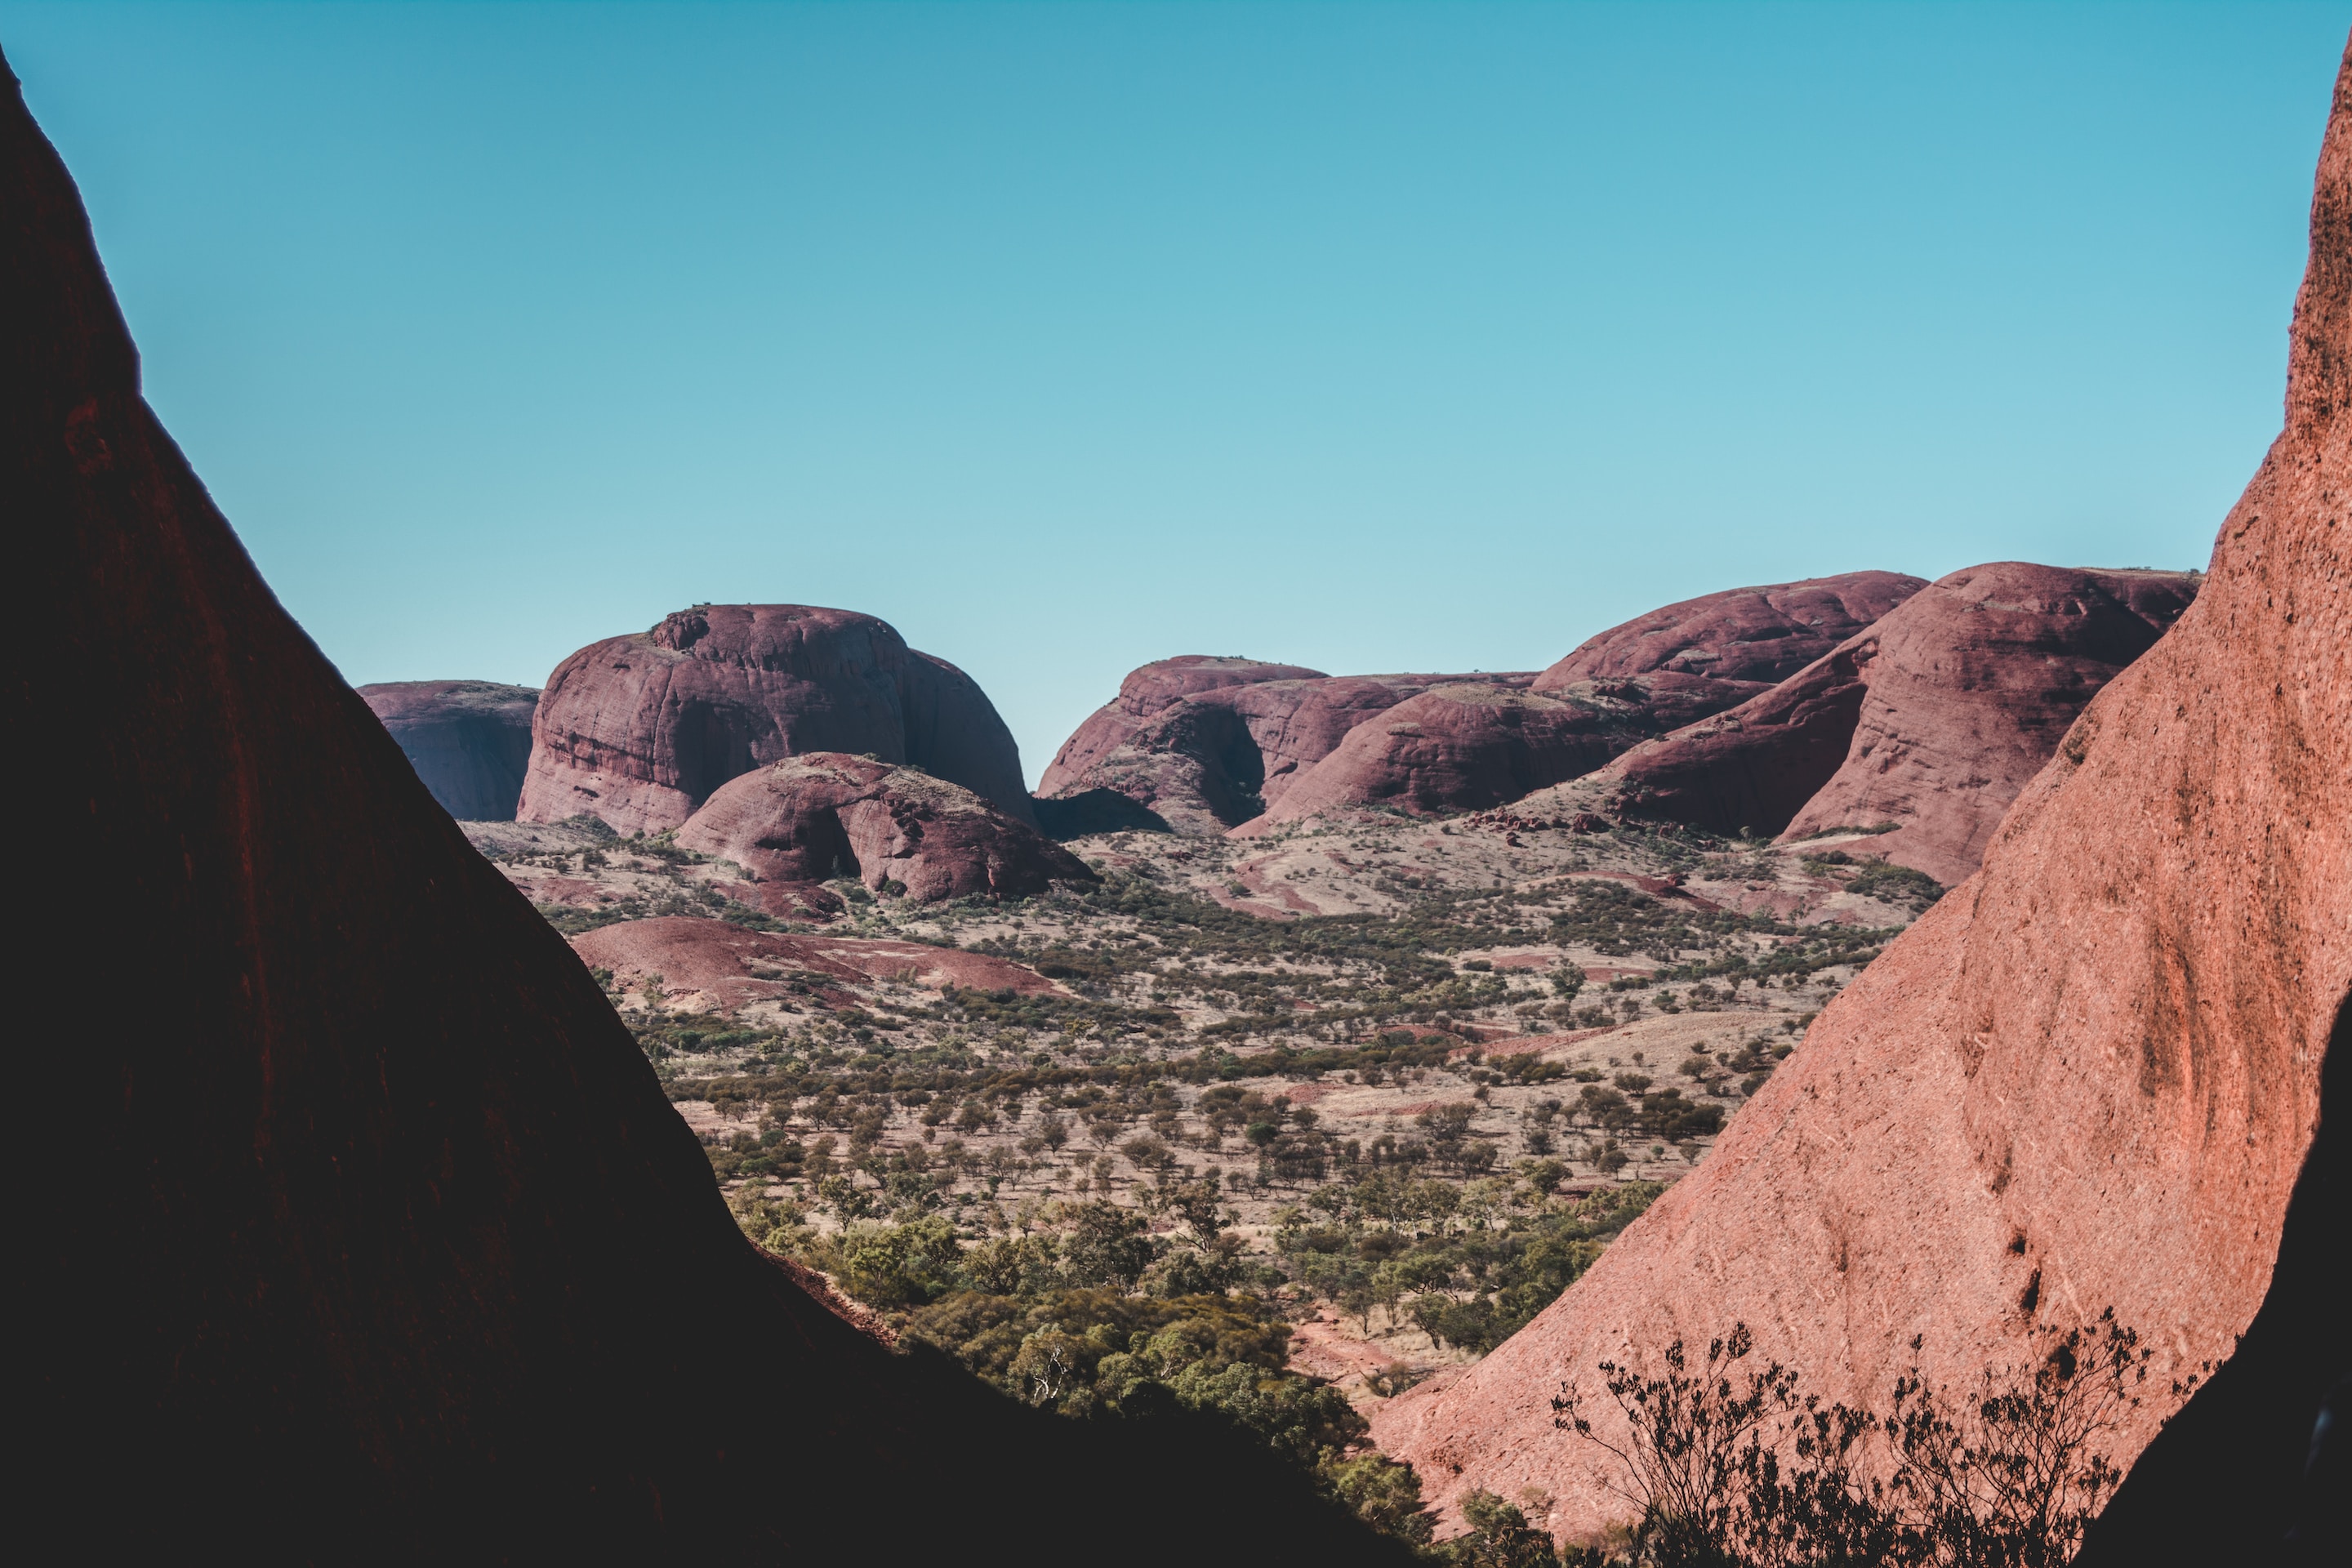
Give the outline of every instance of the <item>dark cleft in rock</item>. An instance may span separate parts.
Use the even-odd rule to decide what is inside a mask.
[[[698,1143],[581,961],[464,837],[379,722],[279,606],[141,395],[135,355],[68,177],[9,82],[0,102],[0,454],[28,635],[71,679],[8,682],[5,722],[53,749],[19,791],[37,885],[53,891],[16,949],[37,976],[19,1030],[75,1049],[71,1080],[35,1086],[56,1112],[19,1119],[16,1318],[26,1344],[11,1406],[32,1442],[16,1461],[19,1531],[95,1561],[935,1563],[998,1555],[1054,1565],[1120,1559],[1156,1563],[1404,1561],[1255,1445],[1176,1413],[1160,1422],[1074,1424],[1005,1399],[934,1355],[893,1353],[740,1234]],[[1216,1508],[1159,1508],[1139,1527],[1138,1480]]]
[[[530,749],[532,717],[539,693],[535,689],[474,680],[380,682],[357,690],[410,760],[436,800],[455,818],[472,821],[502,821],[514,819]]]
[[[887,622],[855,612],[793,605],[701,605],[673,614],[650,631],[597,642],[566,658],[551,676],[534,721],[534,742],[518,815],[523,821],[548,822],[590,814],[623,833],[674,829],[728,780],[793,755],[816,751],[869,753],[889,763],[908,763],[981,794],[1019,820],[1034,825],[1014,741],[978,684],[951,664],[909,648]]]
[[[778,914],[837,911],[840,902],[822,883],[852,877],[876,891],[923,903],[964,896],[1020,897],[1044,892],[1056,880],[1090,885],[1099,880],[1076,857],[972,792],[913,768],[839,753],[815,752],[740,776],[724,785],[676,833],[679,846],[732,860],[760,879],[764,907]]]

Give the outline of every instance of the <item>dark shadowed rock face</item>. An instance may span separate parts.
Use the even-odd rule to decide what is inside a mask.
[[[757,767],[812,751],[870,753],[887,762],[908,763],[981,794],[1020,820],[1034,824],[1015,745],[992,703],[969,677],[945,661],[911,650],[885,621],[853,612],[801,605],[709,605],[675,613],[649,632],[606,639],[570,656],[551,676],[534,721],[534,742],[518,816],[537,823],[591,814],[622,832],[657,832],[679,826],[721,784]]]
[[[1248,831],[1322,815],[1378,808],[1420,815],[1486,808],[1588,773],[1660,730],[1687,723],[1735,700],[1727,684],[1666,672],[1642,678],[1583,682],[1543,695],[1494,684],[1458,682],[1433,687],[1352,728],[1335,750],[1302,775]]]
[[[837,910],[839,902],[821,884],[835,878],[856,878],[868,888],[922,902],[973,895],[1012,897],[1043,892],[1056,879],[1092,885],[1098,879],[1076,857],[972,792],[913,769],[839,753],[814,752],[740,776],[725,784],[677,832],[680,846],[732,860],[760,879],[764,905],[776,914]]]
[[[1575,787],[1580,805],[1607,815],[1682,823],[1726,836],[1747,832],[1769,835],[1779,833],[1836,772],[1846,758],[1865,693],[1865,668],[1877,651],[1877,632],[1869,629],[1785,680],[1735,707],[1637,745]]]
[[[511,820],[515,816],[530,747],[532,716],[539,693],[535,689],[470,680],[378,683],[357,689],[409,759],[436,801],[456,819],[479,821]]]
[[[255,1562],[950,1562],[1003,1530],[1014,1554],[1051,1564],[1100,1561],[1105,1541],[1149,1563],[1395,1561],[1401,1558],[1213,1430],[1079,1427],[1014,1405],[934,1360],[890,1354],[739,1234],[698,1145],[580,960],[462,836],[377,720],[281,609],[140,395],[137,363],[69,179],[9,81],[0,99],[0,453],[29,636],[74,679],[10,681],[5,722],[54,749],[17,794],[38,834],[31,869],[55,895],[17,950],[41,979],[19,1027],[81,1047],[69,1113],[21,1119],[17,1320],[28,1343],[12,1408],[38,1440],[17,1461],[20,1530],[99,1561],[227,1557]],[[1163,1510],[1135,1530],[1137,1477],[1219,1506]],[[997,1521],[1045,1476],[1055,1488],[1053,1529]]]
[[[1921,579],[1894,573],[1865,571],[1774,585],[1729,590],[1668,605],[1612,628],[1585,643],[1538,677],[1534,689],[1547,692],[1587,679],[1666,671],[1766,685],[1786,679],[1876,620],[1927,585]]]
[[[2079,1327],[2110,1306],[2156,1355],[2147,1380],[2105,1447],[2128,1466],[2176,1405],[2170,1381],[2231,1355],[2259,1309],[2279,1327],[2218,1407],[2278,1414],[2329,1369],[2280,1363],[2343,1352],[2344,1298],[2281,1231],[2321,1116],[2323,1080],[2352,967],[2352,54],[2346,57],[2321,158],[2309,266],[2294,313],[2284,429],[2221,530],[2206,581],[2173,628],[2094,695],[1997,827],[1973,881],[1933,907],[1838,995],[1699,1166],[1674,1185],[1561,1298],[1487,1358],[1450,1383],[1423,1384],[1373,1412],[1374,1436],[1454,1501],[1469,1489],[1551,1491],[1554,1529],[1581,1532],[1625,1516],[1592,1447],[1563,1439],[1541,1394],[1572,1378],[1597,1388],[1596,1365],[1749,1325],[1759,1356],[1796,1367],[1822,1399],[1885,1407],[1895,1375],[1916,1360],[1931,1384],[1963,1390],[1984,1370],[2025,1361],[2038,1326]],[[2281,1528],[2293,1478],[2190,1467],[2131,1531],[2173,1561],[2284,1561],[2257,1532],[2263,1514]],[[2052,601],[1971,576],[1991,618],[2052,614]],[[2155,634],[2148,616],[2124,604],[2084,606],[2126,640]],[[2341,1263],[2341,1205],[2322,1191],[2317,1218],[2340,1222],[2327,1251]],[[2243,1435],[2269,1467],[2282,1449],[2268,1426]],[[2240,1442],[2226,1419],[2183,1444]],[[2121,1549],[2103,1562],[2158,1561]]]
[[[1843,763],[1787,825],[1784,836],[1795,839],[1843,826],[1900,826],[1873,841],[1873,851],[1952,885],[1972,873],[2010,804],[2052,756],[2082,710],[2111,679],[2149,649],[2194,599],[2202,578],[2197,574],[2089,571],[1999,562],[1951,574],[1916,595],[1871,631],[1877,650],[1861,671],[1866,689]]]

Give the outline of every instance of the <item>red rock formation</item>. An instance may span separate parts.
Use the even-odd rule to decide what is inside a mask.
[[[1313,806],[1284,803],[1290,790],[1366,721],[1438,686],[1465,683],[1542,691],[1584,710],[1588,736],[1545,764],[1514,770],[1496,762],[1485,785],[1433,784],[1429,799],[1501,801],[1519,773],[1554,782],[1589,770],[1633,743],[1739,703],[1800,668],[1923,585],[1917,579],[1871,571],[1790,584],[1728,591],[1663,608],[1598,637],[1540,675],[1395,675],[1336,678],[1242,659],[1179,658],[1142,668],[1066,742],[1040,784],[1041,796],[1071,798],[1107,788],[1141,805],[1175,831],[1213,834],[1260,816],[1268,824],[1423,791],[1402,781],[1431,765],[1430,757],[1359,758],[1307,795]],[[1360,754],[1386,749],[1378,731],[1361,741]],[[1627,705],[1654,700],[1654,712],[1636,713]]]
[[[982,691],[954,666],[908,648],[894,628],[870,616],[801,605],[706,605],[673,614],[649,632],[606,639],[571,655],[551,677],[534,721],[534,742],[518,815],[521,821],[550,822],[585,813],[625,833],[676,828],[724,783],[760,766],[814,750],[872,754],[888,763],[908,763],[982,795],[1021,821],[1034,826],[1013,740]]]
[[[1954,884],[1973,870],[1998,820],[2095,692],[2151,646],[2195,595],[2195,574],[2074,570],[2002,562],[1957,572],[1925,589],[1813,664],[1738,707],[1634,748],[1589,781],[1594,801],[1627,816],[1684,823],[1727,835],[1745,829],[1801,839],[1839,826],[1905,826],[1873,840],[1871,850]]]
[[[1790,677],[1892,610],[1927,584],[1915,577],[1875,570],[1773,585],[1729,590],[1671,605],[1615,626],[1581,645],[1536,679],[1535,690],[1550,691],[1585,680],[1664,671],[1767,685]]]
[[[1729,700],[1729,684],[1666,672],[1635,679],[1587,681],[1541,695],[1495,684],[1459,682],[1433,687],[1350,730],[1337,748],[1308,770],[1258,819],[1236,831],[1255,835],[1283,822],[1378,807],[1420,815],[1490,807],[1591,772],[1643,739],[1697,720]]]
[[[1873,851],[1954,885],[1974,870],[2010,803],[2049,759],[2084,706],[2116,674],[2152,647],[2194,598],[2200,580],[2195,574],[2084,571],[1999,562],[1950,574],[1916,595],[1872,630],[1879,650],[1862,673],[1867,688],[1845,763],[1788,825],[1784,837],[1801,838],[1843,826],[1902,826],[1874,842]]]
[[[1262,682],[1323,679],[1321,672],[1301,667],[1264,662],[1243,658],[1189,655],[1159,661],[1133,669],[1123,680],[1117,698],[1092,715],[1067,739],[1042,776],[1038,795],[1062,798],[1101,784],[1096,772],[1111,752],[1133,740],[1157,715],[1190,696]]]
[[[1554,1430],[1546,1397],[1567,1378],[1594,1387],[1596,1362],[1749,1323],[1761,1351],[1798,1367],[1823,1397],[1882,1404],[1916,1334],[1930,1377],[1955,1384],[2023,1354],[2030,1324],[2083,1322],[2111,1304],[2158,1352],[2149,1390],[2229,1351],[2265,1297],[2289,1192],[2313,1138],[2330,1029],[2352,984],[2352,55],[2347,56],[2321,163],[2311,263],[2296,308],[2284,430],[2222,528],[2204,589],[2166,637],[2097,695],[2008,814],[1975,878],[1930,910],[1824,1011],[1798,1051],[1734,1120],[1710,1159],[1673,1188],[1558,1303],[1450,1387],[1410,1393],[1375,1414],[1375,1436],[1450,1499],[1476,1485],[1510,1496],[1538,1484],[1560,1499],[1554,1527],[1581,1531],[1623,1512],[1597,1483],[1598,1451]],[[2128,1415],[2114,1452],[2128,1462],[2171,1404],[2158,1393]]]
[[[792,994],[783,973],[805,973],[856,984],[905,976],[929,989],[965,987],[1031,994],[1057,994],[1061,988],[1027,967],[989,955],[908,942],[753,931],[723,921],[688,917],[663,917],[602,926],[571,940],[584,963],[610,971],[621,990],[634,993],[650,977],[659,974],[667,992],[705,999],[713,1010],[730,1012],[751,1002],[774,999]]]
[[[1097,1561],[1107,1540],[1139,1562],[1293,1563],[1378,1555],[1381,1545],[1201,1428],[1081,1429],[1014,1405],[932,1362],[895,1355],[834,1315],[737,1231],[698,1144],[578,959],[457,831],[376,719],[279,607],[139,393],[138,364],[69,179],[13,90],[0,96],[0,428],[16,578],[44,668],[6,683],[5,723],[49,748],[16,791],[43,909],[16,947],[38,981],[20,1005],[22,1037],[72,1047],[73,1068],[27,1085],[48,1110],[19,1120],[16,1311],[26,1343],[11,1409],[34,1441],[17,1460],[18,1533],[93,1560],[946,1562],[992,1547],[1046,1563]],[[1135,1477],[1219,1507],[1164,1510],[1135,1530]],[[997,1521],[1052,1477],[1053,1528]]]
[[[469,680],[380,683],[357,689],[404,752],[437,802],[456,819],[475,821],[513,820],[530,748],[532,715],[539,693],[534,689]]]
[[[877,891],[895,887],[918,903],[971,895],[1018,897],[1043,892],[1056,879],[1090,884],[1099,879],[1076,857],[969,790],[913,769],[833,752],[810,752],[739,777],[721,786],[676,833],[679,846],[734,861],[760,879],[765,907],[779,914],[821,906],[831,899],[818,885],[835,877],[855,877]]]

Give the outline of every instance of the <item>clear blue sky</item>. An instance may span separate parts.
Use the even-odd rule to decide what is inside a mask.
[[[873,612],[981,679],[1017,732],[1033,781],[1066,732],[1136,663],[1180,652],[1246,653],[1337,671],[1540,668],[1593,631],[1658,604],[1717,588],[1872,566],[1934,575],[1986,559],[2194,566],[2275,428],[2315,149],[2352,5],[1118,5],[121,6],[86,3],[0,5],[0,42],[82,187],[159,407],[284,601],[352,681],[466,675],[537,684],[570,649],[695,601],[805,601]]]

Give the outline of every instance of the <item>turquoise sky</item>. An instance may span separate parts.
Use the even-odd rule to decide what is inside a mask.
[[[2352,4],[2239,4],[2222,5],[0,5],[0,43],[81,185],[161,411],[288,605],[353,681],[463,675],[535,683],[570,649],[697,600],[804,601],[870,611],[981,679],[1016,731],[1031,776],[1131,665],[1179,652],[1244,653],[1342,671],[1540,668],[1595,630],[1662,602],[1721,587],[1874,566],[1934,575],[1986,559],[2193,566],[2275,429],[2315,150]]]

